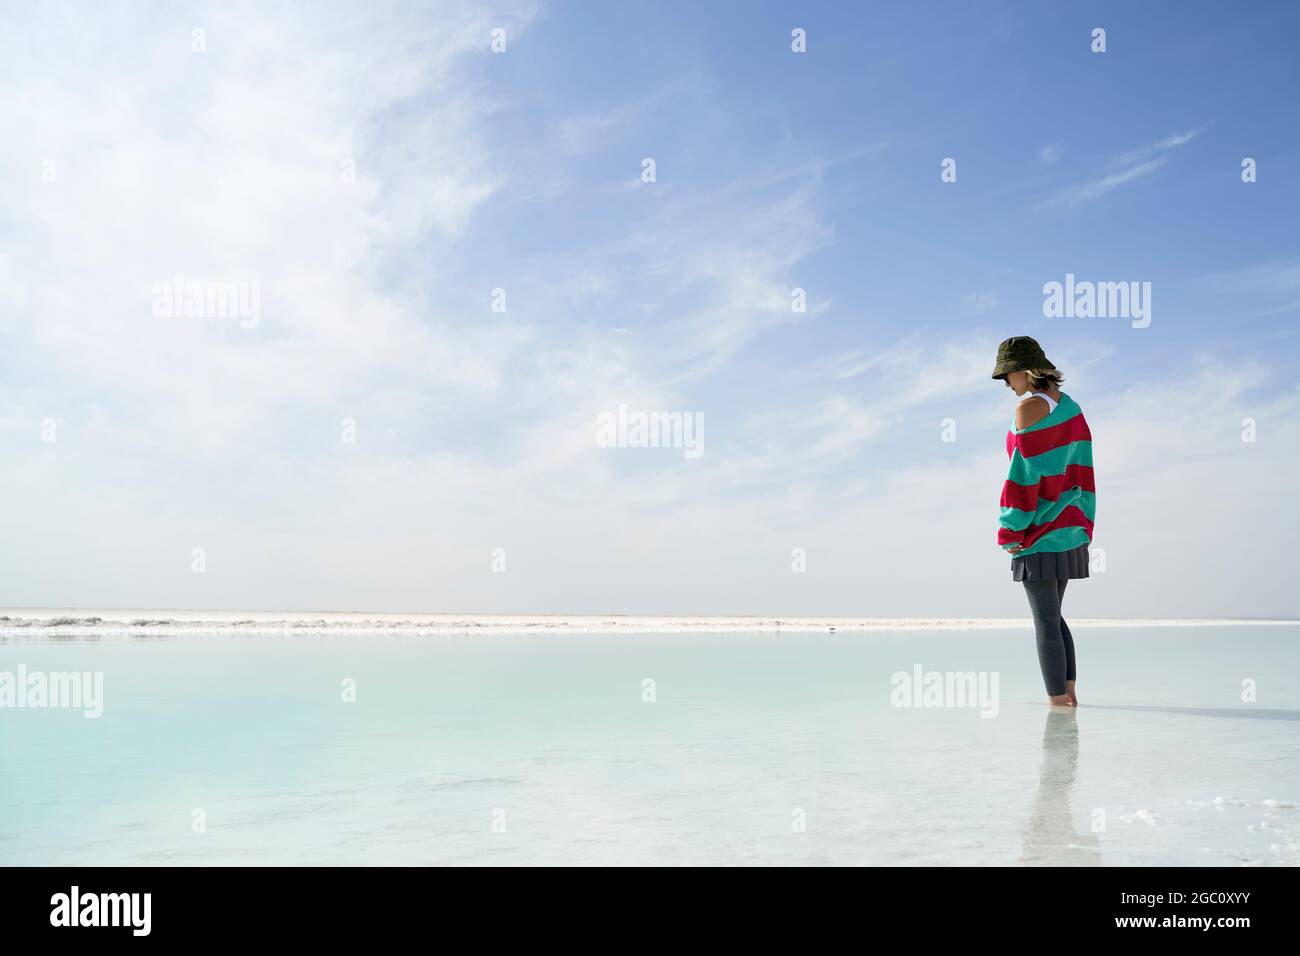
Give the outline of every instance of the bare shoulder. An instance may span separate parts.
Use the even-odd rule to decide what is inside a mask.
[[[1047,402],[1040,397],[1032,397],[1021,402],[1016,408],[1015,423],[1017,429],[1023,429],[1031,426],[1042,420],[1051,412]]]

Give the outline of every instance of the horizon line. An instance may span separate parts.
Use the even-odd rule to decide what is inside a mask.
[[[592,633],[611,630],[622,632],[719,632],[935,630],[981,630],[1024,627],[1029,617],[823,616],[756,614],[571,614],[281,610],[243,610],[155,608],[43,608],[0,607],[0,634],[66,633],[81,630],[122,630],[129,634],[268,630],[277,631],[391,632],[404,630],[435,633],[501,631]],[[1277,617],[1119,617],[1071,618],[1073,625],[1089,627],[1284,626],[1300,624],[1300,619]]]

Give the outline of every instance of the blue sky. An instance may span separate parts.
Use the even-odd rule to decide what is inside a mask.
[[[1300,11],[1288,3],[1220,4],[655,5],[411,4],[123,6],[121,13],[22,11],[0,44],[7,93],[0,108],[0,446],[5,450],[1,605],[286,608],[517,612],[961,615],[1021,614],[1023,599],[993,541],[1010,396],[988,377],[997,342],[1012,333],[1037,336],[1087,413],[1097,442],[1098,526],[1108,570],[1074,589],[1075,613],[1090,616],[1264,616],[1300,614],[1292,582],[1300,277],[1296,45]],[[595,416],[619,406],[703,415],[705,455],[687,462],[678,449],[597,448]],[[1043,285],[1070,273],[1082,280],[1151,282],[1153,321],[1043,317]],[[259,282],[260,320],[160,318],[150,312],[151,287],[179,273],[193,280]],[[791,29],[807,30],[807,53],[791,52]],[[1257,160],[1258,182],[1241,182],[1242,158]],[[793,288],[807,290],[807,312],[790,310]],[[1106,52],[1089,50],[1094,27],[1106,29]],[[958,179],[940,182],[940,161],[951,157]],[[640,181],[645,157],[656,161],[656,182]],[[1257,441],[1240,440],[1244,418],[1256,421]],[[506,51],[490,51],[494,28],[505,29]],[[957,441],[939,440],[944,419],[956,422]],[[791,571],[793,549],[807,554],[807,572]]]

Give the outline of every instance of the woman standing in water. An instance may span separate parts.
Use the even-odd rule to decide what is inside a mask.
[[[1059,388],[1064,376],[1049,362],[1038,343],[1028,336],[1015,336],[1000,343],[993,375],[1020,397],[1006,442],[1011,467],[1002,491],[998,543],[1012,555],[1012,580],[1023,582],[1034,623],[1038,656],[1043,678],[1052,706],[1077,706],[1075,646],[1060,608],[1068,580],[1089,577],[1089,550],[1095,513],[1095,490],[1089,428],[1079,405]]]

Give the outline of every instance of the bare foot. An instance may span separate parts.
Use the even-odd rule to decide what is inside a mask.
[[[1074,706],[1068,693],[1059,695],[1049,695],[1050,705],[1054,707],[1069,707]]]
[[[1078,706],[1078,702],[1075,690],[1076,681],[1070,679],[1067,683],[1067,689],[1066,693],[1070,701],[1070,705],[1076,707]]]

